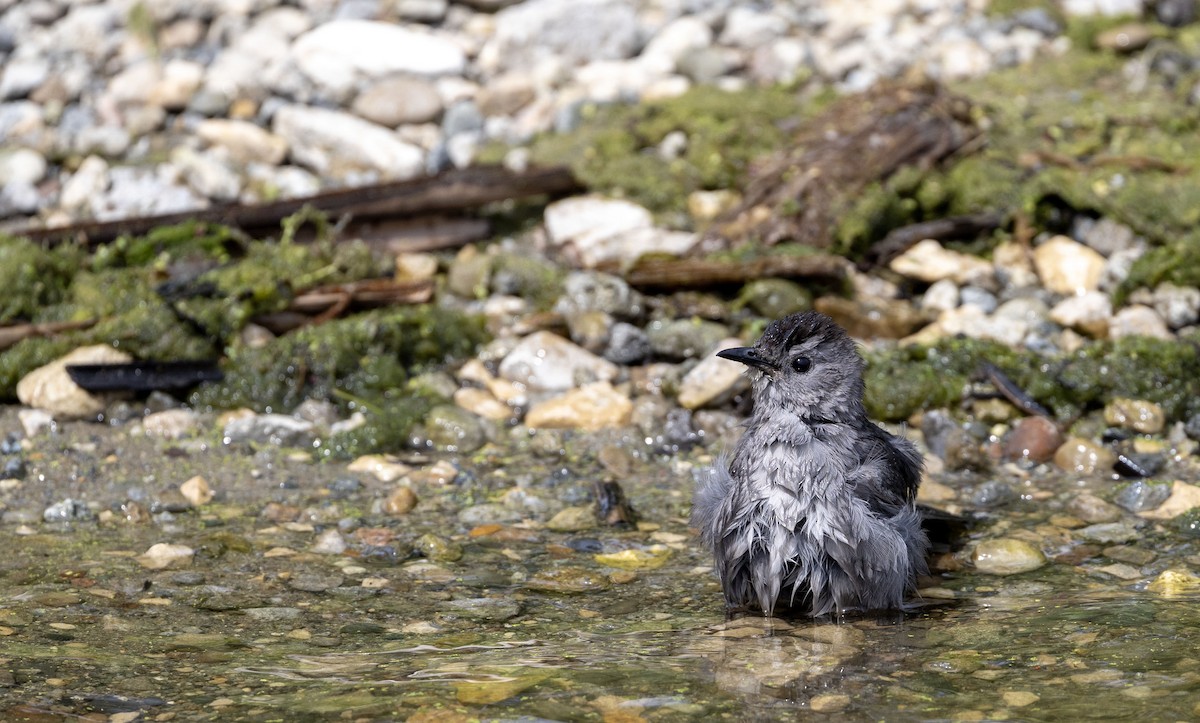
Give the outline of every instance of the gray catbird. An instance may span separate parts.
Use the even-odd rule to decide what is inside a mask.
[[[925,573],[928,541],[914,503],[922,469],[922,458],[912,443],[890,434],[869,421],[864,404],[864,363],[853,340],[831,318],[816,312],[803,312],[772,322],[754,346],[723,350],[718,356],[748,365],[752,377],[753,412],[727,466],[724,459],[699,473],[691,521],[714,554],[728,610],[758,610],[767,616],[782,608],[815,616],[849,612],[899,609],[917,576]]]

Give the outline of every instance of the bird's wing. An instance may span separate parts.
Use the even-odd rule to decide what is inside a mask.
[[[861,437],[857,446],[859,454],[859,465],[852,477],[856,494],[866,500],[874,510],[891,514],[901,507],[909,505],[915,500],[921,477],[923,462],[920,454],[911,442],[891,434],[871,423],[867,423],[861,430]]]

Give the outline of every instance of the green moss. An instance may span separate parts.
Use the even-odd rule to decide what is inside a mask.
[[[868,355],[867,403],[870,414],[884,420],[902,420],[919,410],[957,404],[968,381],[979,372],[984,362],[992,363],[1028,394],[1063,420],[1075,417],[1091,409],[1098,409],[1115,397],[1143,399],[1158,403],[1172,420],[1182,420],[1200,411],[1200,360],[1196,344],[1129,336],[1116,341],[1090,344],[1071,354],[1048,357],[986,341],[966,339],[943,339],[931,347],[914,346]]]
[[[564,275],[563,269],[548,260],[535,256],[510,253],[502,253],[492,258],[491,285],[493,292],[516,295],[529,300],[538,308],[548,309],[561,294]]]
[[[750,162],[782,147],[787,135],[783,127],[792,121],[812,115],[827,102],[823,99],[802,102],[794,91],[783,87],[757,88],[731,93],[708,87],[697,87],[676,98],[630,106],[609,106],[586,108],[580,128],[568,134],[548,134],[535,140],[531,150],[536,163],[569,165],[588,187],[607,194],[625,196],[659,213],[684,213],[687,195],[695,190],[724,188],[736,185]],[[668,160],[659,155],[658,146],[669,133],[680,131],[687,137],[687,147],[679,158]]]
[[[1173,523],[1176,530],[1186,537],[1195,538],[1200,538],[1200,507],[1195,507],[1174,518]]]
[[[777,319],[791,314],[812,309],[813,296],[811,291],[790,279],[758,279],[744,285],[733,305],[734,310],[748,307],[760,316],[771,319]]]
[[[402,396],[409,374],[469,355],[486,337],[481,319],[428,305],[373,311],[307,328],[279,338],[261,348],[236,347],[230,350],[224,383],[202,387],[191,398],[195,405],[222,408],[248,407],[261,411],[289,410],[308,397],[333,399],[348,407],[376,404],[387,406],[388,401]]]
[[[1135,261],[1128,276],[1121,284],[1114,295],[1114,302],[1121,305],[1131,292],[1138,288],[1153,288],[1162,283],[1167,282],[1182,286],[1200,286],[1200,234],[1190,234],[1177,242],[1147,251]]]
[[[365,244],[359,241],[336,244],[331,242],[301,244],[284,242],[258,241],[250,243],[240,259],[202,274],[189,286],[195,292],[175,302],[176,308],[214,338],[229,341],[255,316],[285,309],[298,291],[317,286],[382,276],[383,270]]]
[[[163,271],[172,263],[184,260],[193,261],[206,260],[218,263],[228,263],[240,249],[240,245],[245,239],[240,233],[226,226],[195,221],[188,221],[155,229],[141,236],[122,236],[98,248],[93,255],[92,268],[98,270],[122,267],[139,267],[153,264]]]
[[[26,239],[0,236],[0,287],[5,291],[0,297],[0,323],[6,324],[34,319],[44,307],[59,303],[66,295],[66,291],[83,257],[82,250],[68,243],[49,251]]]
[[[0,399],[11,400],[16,399],[16,385],[25,374],[64,355],[78,345],[63,337],[48,338],[34,337],[22,341],[0,353]]]

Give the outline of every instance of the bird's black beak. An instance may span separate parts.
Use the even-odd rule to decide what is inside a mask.
[[[777,370],[777,365],[771,361],[765,358],[753,347],[738,347],[724,350],[717,352],[717,356],[726,359],[744,364],[750,367],[764,370]]]

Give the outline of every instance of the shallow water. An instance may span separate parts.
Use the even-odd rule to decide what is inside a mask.
[[[231,554],[205,570],[206,585],[183,585],[141,574],[120,551],[141,543],[126,535],[110,540],[108,559],[78,561],[65,569],[63,556],[91,533],[19,538],[4,533],[4,549],[21,551],[3,565],[10,591],[0,610],[0,650],[9,671],[3,720],[64,720],[92,712],[142,711],[146,720],[171,712],[187,720],[392,720],[423,714],[438,720],[696,720],[711,719],[788,720],[811,708],[841,719],[1187,720],[1200,714],[1199,610],[1196,597],[1170,597],[1113,584],[1061,565],[1010,579],[961,574],[943,580],[925,606],[896,620],[789,621],[748,617],[727,622],[700,554],[686,549],[661,569],[641,572],[636,581],[582,594],[549,593],[468,573],[438,584],[401,584],[383,593],[344,586],[312,594],[269,583],[273,568],[251,555]],[[400,623],[416,619],[438,620],[441,632],[423,634]],[[485,600],[465,615],[446,608],[449,599]]]
[[[459,519],[464,505],[506,500],[516,479],[527,497],[586,499],[586,480],[604,477],[597,449],[613,440],[567,439],[565,453],[459,458],[455,484],[433,481],[417,486],[421,504],[403,517],[384,517],[369,510],[392,486],[368,479],[344,497],[333,494],[345,465],[319,464],[278,449],[246,455],[218,447],[180,446],[79,424],[37,441],[24,452],[30,471],[23,483],[0,490],[5,509],[35,514],[28,523],[0,525],[0,720],[450,721],[540,719],[565,721],[790,720],[815,714],[841,720],[1188,720],[1200,717],[1200,599],[1195,586],[1164,589],[1147,584],[1167,569],[1196,569],[1200,542],[1172,527],[1123,516],[1136,538],[1126,545],[1093,544],[1063,516],[1064,503],[1084,487],[1078,479],[1040,472],[995,472],[1020,490],[1017,499],[979,523],[971,536],[1027,538],[1058,557],[1039,570],[1007,577],[960,570],[929,581],[921,601],[903,617],[839,621],[726,619],[709,559],[686,528],[687,491],[695,456],[631,452],[621,478],[644,523],[638,531],[601,527],[554,533],[537,524],[480,525]],[[168,499],[178,483],[195,473],[211,479],[221,496],[197,510],[135,514],[129,498]],[[35,521],[44,506],[69,496],[99,501],[111,519],[56,525]],[[190,545],[197,554],[181,569],[145,570],[136,557],[160,541]],[[361,521],[344,554],[314,554],[318,537],[348,517]],[[604,554],[641,551],[630,571]],[[1118,560],[1139,560],[1127,582],[1113,575]],[[431,532],[453,555],[418,543]],[[1102,494],[1111,481],[1091,480],[1086,487]],[[957,489],[980,481],[940,478]],[[294,510],[277,520],[271,502]]]

